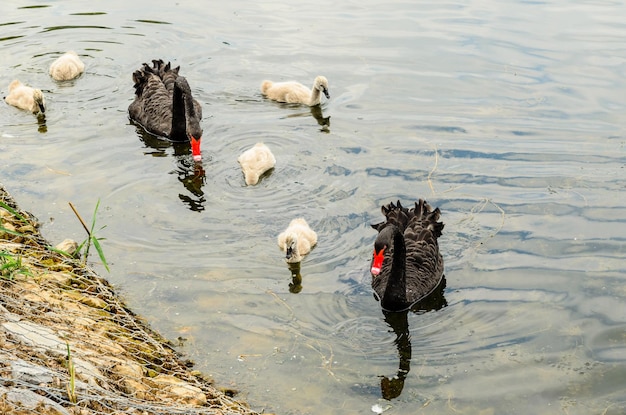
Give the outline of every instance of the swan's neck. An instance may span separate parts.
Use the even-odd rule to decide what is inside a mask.
[[[311,93],[310,104],[308,105],[313,106],[315,106],[320,104],[321,100],[320,90],[317,86],[317,84],[314,84]]]
[[[172,101],[172,130],[170,136],[173,140],[180,141],[185,141],[190,139],[187,134],[188,131],[194,132],[201,131],[198,118],[196,113],[190,88],[184,77],[178,77],[175,82],[174,87]],[[198,135],[195,139],[201,139]]]
[[[170,136],[173,140],[182,141],[186,139],[186,102],[185,104],[187,94],[184,87],[187,82],[179,82],[178,78],[174,85],[172,101],[172,127]]]
[[[407,302],[406,291],[406,250],[403,233],[396,229],[393,236],[393,250],[392,263],[389,277],[381,304],[385,309],[387,304],[396,306]]]
[[[184,98],[185,106],[186,117],[189,123],[192,120],[197,122],[196,112],[194,107],[193,98],[190,91],[189,92],[184,94]]]

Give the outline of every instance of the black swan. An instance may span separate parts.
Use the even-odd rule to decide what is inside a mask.
[[[191,90],[185,77],[178,75],[180,66],[172,69],[169,62],[165,65],[163,60],[153,60],[153,66],[144,63],[142,68],[133,73],[133,78],[136,97],[129,107],[130,118],[141,125],[150,133],[180,142],[189,141],[191,145],[193,158],[197,161],[201,160],[200,144],[202,133],[200,122],[202,115],[202,110],[200,105],[192,96]]]
[[[437,239],[441,235],[444,224],[438,221],[440,214],[439,207],[433,210],[428,203],[421,199],[410,209],[402,206],[400,202],[384,205],[381,209],[386,221],[371,226],[379,232],[375,242],[373,257],[371,264],[372,287],[384,311],[403,311],[409,309],[434,291],[443,279],[443,259],[439,251]]]

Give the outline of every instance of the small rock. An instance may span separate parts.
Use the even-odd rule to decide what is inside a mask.
[[[18,359],[10,362],[11,370],[13,379],[28,383],[35,385],[45,384],[49,384],[53,382],[54,376],[52,371],[45,367],[38,366],[25,361],[21,359]]]
[[[68,256],[73,257],[74,257],[78,249],[78,243],[75,241],[71,239],[66,239],[61,242],[55,246],[55,249],[65,252]]]
[[[206,395],[198,388],[188,383],[173,376],[167,375],[159,375],[152,379],[152,380],[161,391],[160,395],[165,399],[169,398],[175,401],[201,406],[206,405],[207,401]]]
[[[64,294],[72,298],[81,303],[94,308],[103,309],[108,309],[109,305],[106,301],[94,296],[86,294],[87,293],[76,291],[68,291]]]
[[[2,323],[2,325],[6,331],[17,338],[19,342],[29,346],[40,348],[62,354],[66,353],[67,349],[66,343],[57,336],[52,330],[37,324],[25,321],[9,321]]]
[[[99,369],[94,366],[91,362],[85,359],[79,357],[75,355],[75,350],[72,346],[71,357],[75,370],[76,378],[81,380],[92,386],[97,386],[98,384],[97,379],[101,379],[103,376]],[[78,388],[78,382],[77,385]]]
[[[143,375],[143,369],[141,365],[128,362],[115,365],[111,370],[112,373],[121,378],[117,383],[121,390],[125,393],[140,399],[146,399],[147,396],[148,386],[141,382]]]
[[[41,275],[40,278],[42,279],[51,280],[62,286],[69,286],[74,276],[65,272],[60,272],[52,271]]]
[[[0,386],[0,395],[4,397],[7,401],[11,402],[21,407],[35,412],[33,413],[42,413],[58,415],[70,415],[70,413],[62,406],[48,398],[40,395],[28,389],[16,388],[9,388]]]

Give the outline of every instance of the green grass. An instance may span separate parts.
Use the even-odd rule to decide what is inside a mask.
[[[83,242],[79,244],[78,252],[83,252],[84,263],[86,263],[92,243],[96,250],[102,263],[107,271],[110,272],[110,270],[100,243],[100,241],[106,239],[97,237],[95,233],[97,212],[100,204],[100,199],[98,199],[94,211],[90,228],[88,228],[84,221],[74,206],[70,201],[69,204],[84,228],[88,235],[88,236]],[[98,229],[100,230],[104,229],[106,225]]]
[[[22,264],[22,259],[21,255],[14,255],[7,251],[3,250],[4,251],[0,251],[0,278],[7,280],[13,280],[18,274],[29,276],[31,275],[30,271],[27,267]]]
[[[0,202],[0,208],[4,209],[10,213],[15,217],[25,224],[29,224],[29,221],[22,215],[14,209],[5,203],[1,201]],[[16,236],[25,236],[25,235],[19,232],[12,230],[6,228],[0,225],[0,231]]]
[[[69,382],[67,386],[67,391],[70,402],[76,404],[77,400],[77,397],[75,389],[75,369],[71,354],[70,345],[66,340],[67,352],[67,366],[69,377]]]

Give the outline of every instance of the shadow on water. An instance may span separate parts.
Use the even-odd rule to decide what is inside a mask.
[[[412,306],[411,309],[399,312],[391,312],[383,310],[385,321],[396,335],[395,343],[398,351],[399,359],[399,366],[396,375],[392,377],[381,376],[381,380],[380,385],[382,397],[387,400],[397,398],[401,393],[404,387],[405,380],[410,370],[410,365],[412,353],[412,348],[408,320],[408,315],[409,311],[419,314],[439,310],[448,305],[444,296],[444,292],[446,285],[445,275],[438,286],[429,296]]]
[[[146,146],[147,150],[144,154],[156,157],[167,157],[169,148],[173,149],[173,155],[176,159],[177,163],[177,168],[175,172],[179,181],[187,191],[186,193],[179,193],[179,198],[190,210],[198,212],[205,210],[206,198],[202,189],[206,182],[206,176],[205,171],[201,163],[193,161],[191,154],[190,144],[185,142],[174,142],[167,139],[155,136],[145,131],[145,129],[131,120],[131,124],[135,126],[138,135],[140,139]]]

